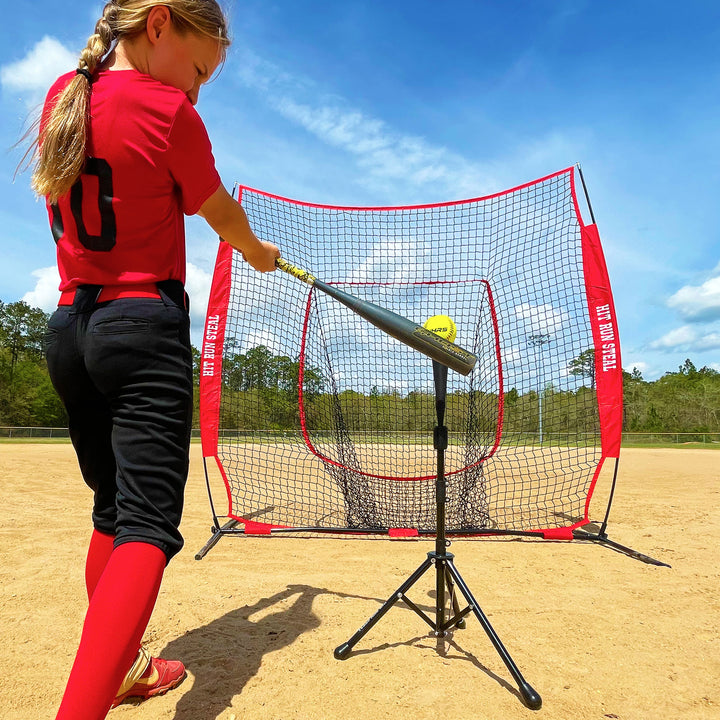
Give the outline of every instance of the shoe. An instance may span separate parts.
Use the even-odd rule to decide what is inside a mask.
[[[113,708],[124,702],[128,698],[139,698],[143,700],[163,694],[176,687],[186,678],[185,666],[180,661],[170,661],[160,658],[152,658],[145,649],[141,648],[137,657],[121,686],[111,706]]]

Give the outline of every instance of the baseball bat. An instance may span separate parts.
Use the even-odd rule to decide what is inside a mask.
[[[276,266],[283,271],[329,295],[343,304],[390,336],[458,372],[466,376],[472,371],[478,358],[470,352],[416,323],[384,308],[356,297],[318,279],[306,271],[281,258],[276,258]]]

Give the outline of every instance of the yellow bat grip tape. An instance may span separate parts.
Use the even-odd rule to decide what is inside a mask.
[[[304,282],[310,285],[314,285],[316,278],[308,272],[290,263],[282,258],[276,258],[275,263],[278,268]]]

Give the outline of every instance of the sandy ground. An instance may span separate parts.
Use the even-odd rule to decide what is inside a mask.
[[[169,567],[146,638],[152,653],[184,660],[189,671],[187,681],[166,696],[112,710],[109,718],[147,720],[285,720],[365,718],[537,719],[552,720],[611,718],[630,720],[720,717],[720,609],[717,546],[720,535],[720,452],[700,449],[624,450],[618,489],[609,527],[610,538],[671,564],[671,568],[652,566],[592,543],[459,540],[452,545],[456,566],[525,677],[544,699],[542,709],[533,712],[522,705],[512,678],[474,615],[467,618],[467,628],[438,641],[415,613],[398,604],[360,641],[348,660],[335,660],[332,649],[347,640],[425,558],[433,541],[260,538],[225,538],[199,563],[193,557],[209,537],[211,523],[199,446],[194,445],[183,530],[187,545]],[[71,446],[64,444],[0,444],[0,716],[6,720],[52,719],[75,652],[85,608],[83,561],[89,534],[89,495],[79,479]],[[434,573],[425,574],[408,595],[434,615]],[[591,520],[602,520],[605,505],[594,503]],[[600,487],[597,499],[605,498],[608,487]]]

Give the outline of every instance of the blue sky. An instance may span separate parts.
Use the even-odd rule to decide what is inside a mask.
[[[208,128],[220,172],[228,188],[236,181],[280,195],[313,202],[346,205],[402,205],[477,197],[520,184],[579,162],[584,171],[606,255],[617,308],[624,368],[638,367],[649,381],[678,368],[685,359],[720,370],[720,232],[717,220],[720,181],[720,1],[625,0],[439,1],[413,0],[310,2],[299,0],[227,0],[234,43],[222,73],[202,91],[198,108]],[[12,147],[55,76],[73,67],[103,5],[65,0],[60,13],[57,2],[16,0],[6,7],[0,34],[0,144],[0,246],[0,301],[13,302],[22,299],[49,312],[57,298],[53,243],[44,208],[30,193],[28,172],[12,179],[23,152]],[[188,287],[193,299],[194,342],[198,345],[218,239],[198,220],[188,220]]]

